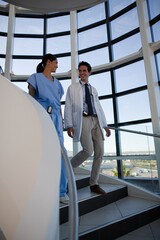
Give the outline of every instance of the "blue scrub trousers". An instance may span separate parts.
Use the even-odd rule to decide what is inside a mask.
[[[52,112],[52,114],[50,114],[52,120],[55,126],[59,139],[59,140],[63,145],[64,146],[63,130],[62,119],[60,112],[61,111],[56,111]],[[67,191],[67,178],[65,166],[64,161],[62,156],[61,159],[61,169],[60,186],[60,197],[62,197],[66,195]]]

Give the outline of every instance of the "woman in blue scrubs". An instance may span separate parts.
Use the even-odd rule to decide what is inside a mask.
[[[60,101],[64,93],[64,92],[63,88],[61,84],[56,78],[51,75],[52,72],[56,72],[56,70],[58,67],[58,62],[56,56],[55,56],[51,54],[46,54],[38,65],[37,68],[37,73],[32,74],[28,80],[27,81],[29,85],[29,94],[37,100],[46,110],[49,113],[52,120],[55,126],[59,139],[62,144],[64,143],[63,134],[63,121],[61,107],[61,103]],[[61,158],[61,170],[60,191],[60,202],[64,203],[68,203],[69,201],[68,195],[66,194],[67,190],[67,179],[65,167],[63,158],[62,160]]]

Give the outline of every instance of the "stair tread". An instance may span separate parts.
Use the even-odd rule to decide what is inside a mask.
[[[91,176],[87,174],[75,174],[75,179],[78,180],[86,178],[89,178]]]
[[[99,194],[93,193],[90,191],[90,187],[88,186],[77,190],[77,194],[78,202],[91,198],[98,196],[100,196]],[[110,184],[106,184],[102,183],[104,184],[100,184],[100,188],[101,186],[107,193],[111,193],[110,192],[126,187],[123,185]],[[67,206],[61,203],[60,206],[60,208],[63,207]]]
[[[97,227],[102,225],[111,223],[111,222],[123,219],[128,216],[155,206],[160,205],[158,202],[154,201],[147,200],[139,198],[127,196],[128,197],[126,197],[115,202],[98,209],[79,217],[79,233],[93,229],[97,228]],[[61,239],[63,239],[68,236],[68,222],[61,225],[60,228],[61,235]]]

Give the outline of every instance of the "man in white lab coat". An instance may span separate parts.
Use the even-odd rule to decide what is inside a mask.
[[[105,130],[107,138],[111,134],[107,124],[106,119],[102,108],[99,101],[98,94],[95,88],[89,84],[88,79],[91,73],[91,67],[89,63],[85,62],[80,62],[78,67],[79,73],[80,81],[69,86],[66,97],[65,107],[64,114],[65,126],[67,129],[68,135],[76,142],[80,141],[82,146],[82,150],[74,156],[71,160],[72,167],[75,168],[82,164],[87,158],[91,156],[94,151],[94,155],[92,167],[90,181],[90,190],[95,193],[102,194],[106,193],[98,184],[99,173],[103,155],[104,153],[104,139],[103,130]]]

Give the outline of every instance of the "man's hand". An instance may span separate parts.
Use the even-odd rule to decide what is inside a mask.
[[[109,128],[107,127],[105,128],[104,128],[106,132],[106,136],[109,137],[111,134],[111,132]]]
[[[69,135],[72,139],[74,135],[74,129],[71,127],[70,126],[67,130],[68,135]]]

